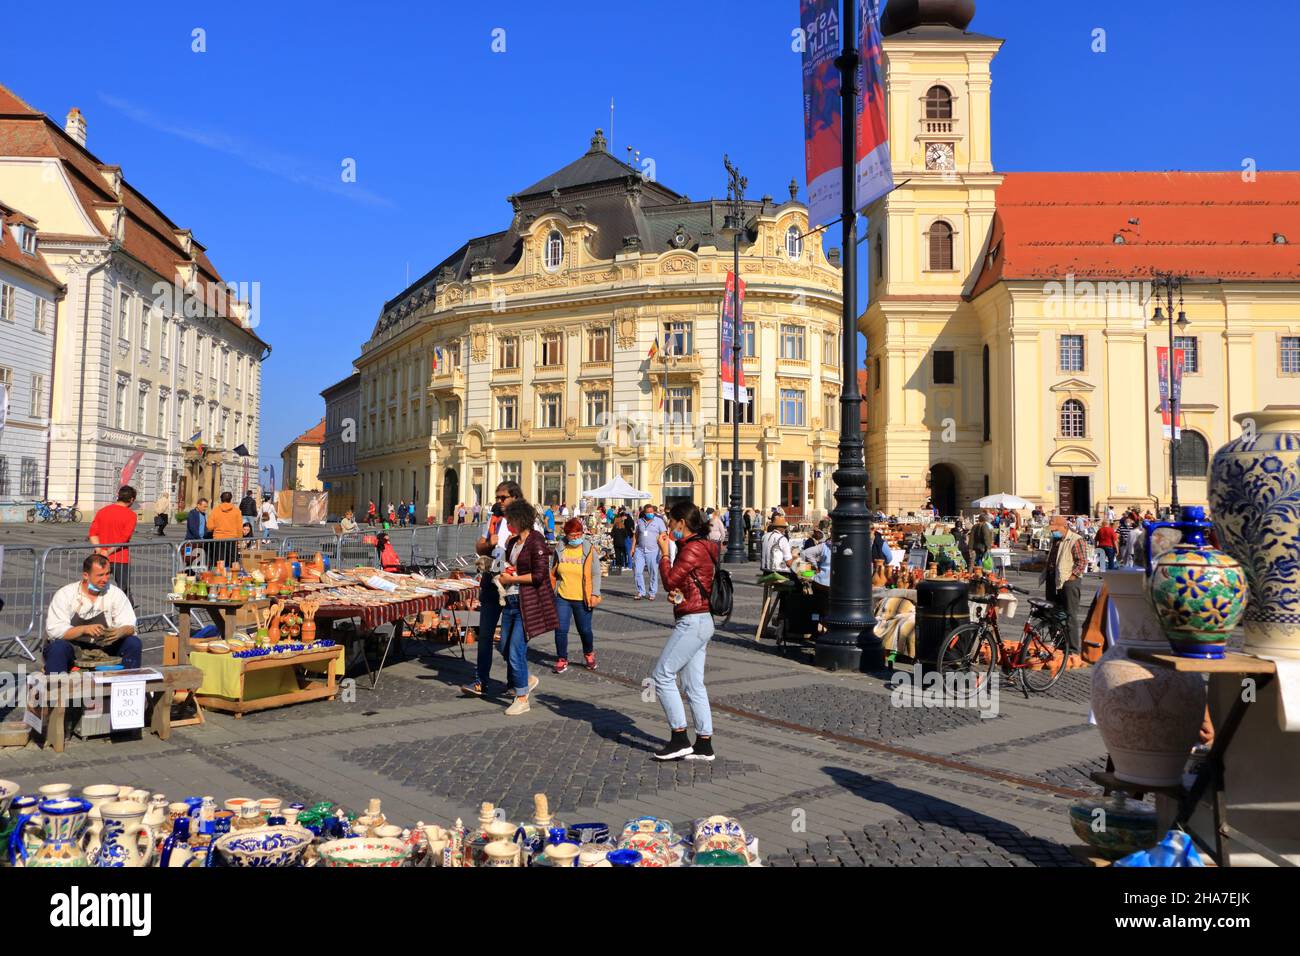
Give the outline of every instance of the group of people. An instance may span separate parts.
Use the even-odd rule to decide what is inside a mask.
[[[396,506],[390,501],[382,517],[374,500],[370,499],[368,504],[365,520],[367,525],[372,526],[383,524],[392,527],[404,527],[418,524],[416,513],[416,504],[414,500],[409,503],[402,499]]]
[[[593,613],[600,603],[601,557],[584,521],[575,515],[562,520],[558,536],[548,535],[550,506],[541,513],[525,500],[519,484],[509,481],[499,484],[476,547],[481,569],[479,635],[475,679],[461,688],[465,697],[485,697],[491,684],[494,633],[500,626],[499,650],[506,663],[506,689],[514,695],[504,714],[513,717],[527,713],[540,678],[528,671],[527,646],[529,640],[553,630],[556,644],[555,674],[569,670],[569,631],[577,628],[586,668],[596,670]],[[646,561],[653,557],[654,587],[662,580],[674,607],[674,627],[650,675],[669,725],[670,739],[652,755],[658,760],[713,759],[711,711],[704,676],[707,647],[715,629],[708,604],[719,553],[718,543],[709,539],[709,522],[694,503],[680,502],[661,517],[653,504],[645,507],[637,521],[637,551],[646,545]],[[697,735],[693,742],[689,737],[679,677],[692,711]]]

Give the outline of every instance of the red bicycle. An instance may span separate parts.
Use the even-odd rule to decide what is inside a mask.
[[[999,666],[1025,694],[1047,692],[1066,669],[1068,657],[1068,623],[1065,611],[1049,602],[1031,598],[1029,617],[1025,624],[1018,647],[1002,639],[999,626],[996,593],[969,597],[971,603],[986,605],[979,620],[960,625],[945,640],[935,663],[946,686],[965,688],[971,697],[984,691],[991,679],[994,666]],[[1026,591],[1010,585],[1002,585],[1003,590],[1029,595]]]

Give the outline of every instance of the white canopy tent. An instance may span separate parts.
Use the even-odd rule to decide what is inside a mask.
[[[634,488],[619,475],[612,480],[601,486],[583,493],[583,497],[589,499],[605,499],[644,500],[652,497],[649,493]]]
[[[984,509],[1002,509],[1017,510],[1028,509],[1032,507],[1032,503],[1012,494],[1000,493],[979,498],[972,502],[972,507]]]

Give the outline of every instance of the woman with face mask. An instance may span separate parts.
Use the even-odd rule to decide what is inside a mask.
[[[555,631],[557,661],[554,666],[555,674],[563,674],[568,668],[568,634],[571,621],[576,625],[583,647],[584,661],[588,670],[596,670],[592,615],[601,598],[600,589],[601,571],[598,550],[587,536],[581,519],[571,518],[563,525],[561,540],[556,543],[551,575],[558,621]]]

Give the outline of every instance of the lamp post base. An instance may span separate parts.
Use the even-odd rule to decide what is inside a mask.
[[[862,649],[854,645],[828,644],[818,643],[815,647],[814,663],[816,667],[830,671],[857,671],[861,669],[862,657]]]

